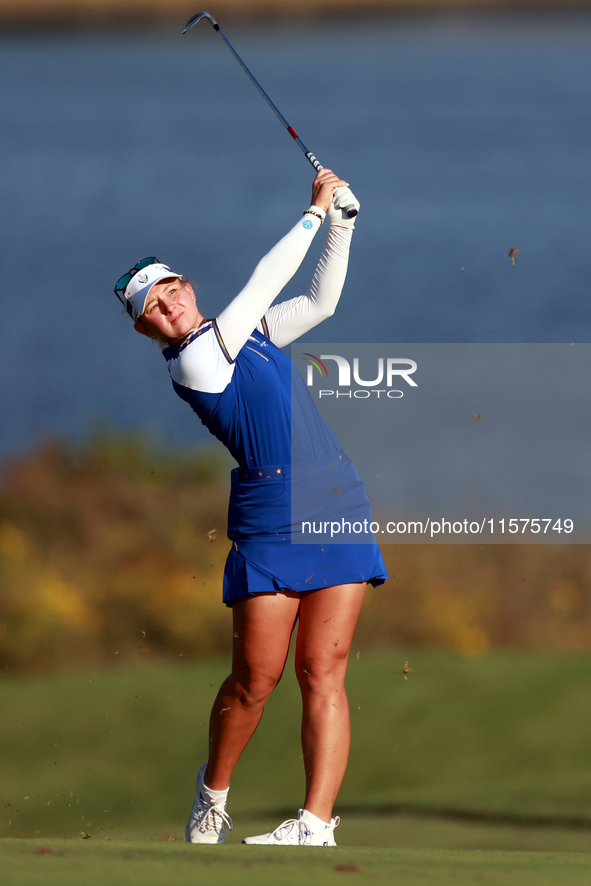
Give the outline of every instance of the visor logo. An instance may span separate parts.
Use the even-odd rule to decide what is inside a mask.
[[[146,274],[140,273],[142,274],[138,274],[138,282],[142,284],[146,283],[148,280],[148,275]]]

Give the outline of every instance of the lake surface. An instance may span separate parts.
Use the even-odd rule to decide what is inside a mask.
[[[198,420],[173,393],[160,351],[135,334],[112,291],[115,280],[140,257],[154,254],[197,281],[200,304],[207,317],[217,313],[244,284],[258,260],[297,219],[307,205],[313,171],[215,33],[204,23],[182,39],[179,32],[0,36],[0,169],[3,331],[0,456],[25,450],[51,434],[79,440],[98,419],[120,427],[146,427],[188,444],[209,439]],[[335,27],[226,27],[225,32],[317,158],[350,180],[362,204],[346,288],[337,314],[305,339],[311,342],[591,342],[591,253],[591,15],[581,14],[541,16],[441,16],[416,22],[392,19]],[[320,248],[320,238],[285,296],[305,291]],[[514,267],[507,255],[512,247],[520,250]]]

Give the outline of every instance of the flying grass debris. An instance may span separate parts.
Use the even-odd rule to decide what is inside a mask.
[[[520,251],[520,250],[513,247],[514,248],[511,248],[508,254],[509,258],[510,258],[513,265],[514,267],[516,264],[516,260],[517,256]]]
[[[408,661],[406,661],[402,670],[402,674],[405,680],[409,679],[408,678],[408,674],[414,671],[409,666],[409,665]]]
[[[477,422],[481,420],[482,420],[482,413],[478,412],[479,413],[472,413],[472,417],[473,421]]]

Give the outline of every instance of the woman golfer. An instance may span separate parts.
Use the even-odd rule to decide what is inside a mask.
[[[195,801],[185,832],[188,843],[222,843],[231,820],[226,811],[231,773],[259,723],[265,703],[282,675],[294,626],[299,620],[295,665],[303,701],[302,742],[306,781],[305,801],[296,818],[282,823],[275,831],[243,841],[254,844],[335,846],[334,829],[340,821],[331,814],[346,768],[350,744],[350,717],[344,685],[349,650],[367,583],[381,584],[388,576],[373,535],[362,544],[302,544],[301,522],[291,514],[292,503],[306,520],[322,514],[372,522],[369,504],[357,472],[315,406],[299,373],[280,349],[334,313],[345,279],[354,221],[332,203],[334,190],[347,184],[326,168],[314,180],[311,205],[293,227],[260,262],[246,286],[213,321],[201,316],[191,284],[154,258],[143,260],[119,280],[115,290],[135,322],[135,330],[160,342],[176,393],[189,403],[206,427],[227,447],[239,465],[232,473],[228,536],[232,542],[224,574],[223,600],[233,610],[233,671],[220,688],[211,713],[208,762],[198,771]],[[307,294],[270,306],[300,265],[326,214],[330,218],[325,246]]]

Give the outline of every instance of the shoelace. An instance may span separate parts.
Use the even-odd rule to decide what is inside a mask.
[[[233,823],[231,818],[221,806],[210,805],[205,812],[201,807],[198,811],[192,810],[191,817],[197,825],[199,831],[204,832],[211,830],[220,833],[224,823],[233,831]]]
[[[306,826],[304,822],[298,819],[291,819],[285,821],[274,830],[272,834],[277,840],[288,839],[292,839],[291,835],[294,828],[298,831],[296,842],[299,845],[308,845],[311,841],[312,832]],[[278,833],[284,830],[286,831],[284,836]]]

